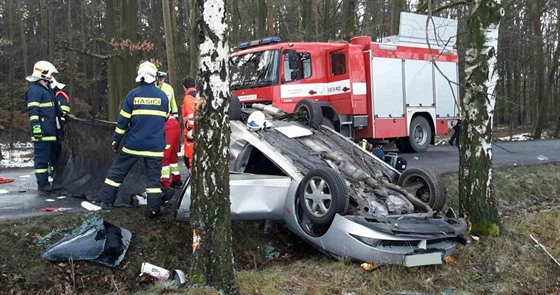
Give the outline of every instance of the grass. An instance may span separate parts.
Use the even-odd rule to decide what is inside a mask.
[[[555,209],[560,203],[560,164],[547,164],[530,166],[495,169],[495,183],[504,225],[504,232],[500,237],[484,238],[465,247],[460,247],[453,257],[453,261],[442,265],[407,268],[400,266],[383,266],[371,272],[364,271],[359,264],[335,261],[319,253],[284,230],[271,235],[262,235],[262,223],[248,222],[234,222],[233,227],[236,274],[236,284],[241,294],[554,294],[560,292],[560,268],[539,248],[535,247],[528,234],[533,234],[555,257],[560,258],[560,209]],[[0,223],[0,292],[34,294],[219,294],[209,288],[174,288],[168,284],[149,282],[139,279],[140,264],[145,261],[170,269],[178,268],[187,272],[191,257],[191,231],[189,225],[175,222],[170,213],[159,220],[148,220],[141,209],[117,209],[100,215],[106,220],[132,231],[133,239],[124,261],[119,267],[111,268],[89,262],[78,261],[60,264],[44,262],[40,257],[45,246],[38,245],[38,240],[56,229],[67,231],[81,224],[84,215],[64,214]],[[445,175],[451,205],[457,204],[457,174]],[[271,259],[270,248],[279,253],[277,258]],[[55,235],[48,242],[55,242],[61,235]]]

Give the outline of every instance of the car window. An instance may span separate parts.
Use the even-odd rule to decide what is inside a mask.
[[[297,64],[297,68],[293,69],[290,69],[289,64],[289,58],[288,54],[284,53],[284,83],[291,82],[308,78],[312,76],[312,68],[311,57],[310,53],[306,52],[297,52],[298,60]]]
[[[346,55],[344,50],[340,50],[342,51],[336,51],[332,52],[329,54],[330,64],[330,72],[331,76],[335,76],[345,74],[346,72]]]
[[[246,163],[240,163],[242,167],[242,172],[247,173],[266,175],[271,175],[286,176],[286,174],[273,162],[264,155],[261,151],[254,147],[249,145],[245,150],[249,154],[247,158],[246,155],[242,157],[246,159]]]

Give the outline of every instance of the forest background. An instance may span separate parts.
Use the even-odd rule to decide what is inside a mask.
[[[159,68],[171,74],[167,82],[174,87],[179,104],[182,98],[181,80],[187,75],[194,76],[198,68],[197,13],[195,0],[120,0],[116,1],[84,0],[0,0],[0,119],[0,141],[10,143],[27,140],[28,117],[25,112],[24,94],[28,85],[24,78],[31,74],[33,64],[39,60],[50,60],[60,72],[56,77],[58,81],[67,84],[65,90],[70,93],[73,113],[80,117],[107,120],[112,109],[119,109],[125,93],[134,87],[135,68],[139,61],[149,59],[155,62]],[[500,25],[498,66],[500,78],[497,89],[495,124],[506,124],[512,131],[521,126],[530,126],[534,137],[558,137],[560,130],[560,75],[558,71],[560,56],[560,27],[559,22],[560,0],[502,0],[505,13]],[[230,31],[230,47],[235,48],[238,43],[268,36],[280,36],[283,41],[301,41],[344,42],[355,36],[368,35],[379,41],[383,37],[398,34],[400,11],[414,11],[426,1],[398,0],[226,0]],[[464,22],[468,13],[462,5],[435,14],[459,20],[458,49],[461,57],[465,46]],[[438,7],[454,1],[431,0],[432,7]],[[168,21],[169,31],[165,31],[164,20]],[[169,19],[165,17],[164,11],[169,11]]]

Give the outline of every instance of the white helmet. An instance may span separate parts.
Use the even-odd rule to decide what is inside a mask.
[[[64,88],[66,84],[61,83],[57,81],[53,76],[50,82],[51,84],[51,88],[55,88],[62,89]]]
[[[53,76],[51,75],[58,72],[56,69],[53,64],[47,61],[38,61],[34,66],[32,75],[26,77],[26,80],[30,82],[34,82],[40,80],[44,80],[51,81],[51,80]]]
[[[158,71],[156,66],[152,63],[148,61],[141,63],[138,69],[138,74],[135,80],[137,82],[141,82],[142,80],[146,83],[152,83],[156,81],[156,76]]]
[[[247,122],[247,126],[249,129],[254,131],[262,129],[265,127],[265,116],[263,112],[259,111],[254,111],[248,118]]]

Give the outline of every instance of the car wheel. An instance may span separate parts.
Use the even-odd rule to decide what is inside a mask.
[[[428,122],[425,118],[421,116],[416,116],[412,121],[410,127],[408,141],[410,147],[412,151],[417,152],[423,152],[427,151],[431,140],[432,134],[430,126]]]
[[[320,105],[314,101],[310,100],[301,100],[296,104],[294,112],[299,114],[306,122],[306,124],[310,125],[313,123],[319,125],[321,125],[323,121],[323,114]]]
[[[304,213],[311,221],[317,224],[330,224],[334,218],[335,214],[347,211],[349,206],[349,198],[347,194],[346,185],[341,177],[333,169],[327,168],[320,168],[311,170],[307,173],[300,184],[298,192],[298,196],[302,205]]]
[[[240,120],[241,118],[241,105],[238,96],[232,93],[231,95],[231,99],[229,109],[229,116],[230,120]]]
[[[439,211],[443,209],[446,201],[445,189],[444,185],[441,181],[440,178],[434,170],[429,168],[407,168],[401,175],[398,180],[397,184],[410,193],[429,205],[434,211]]]

